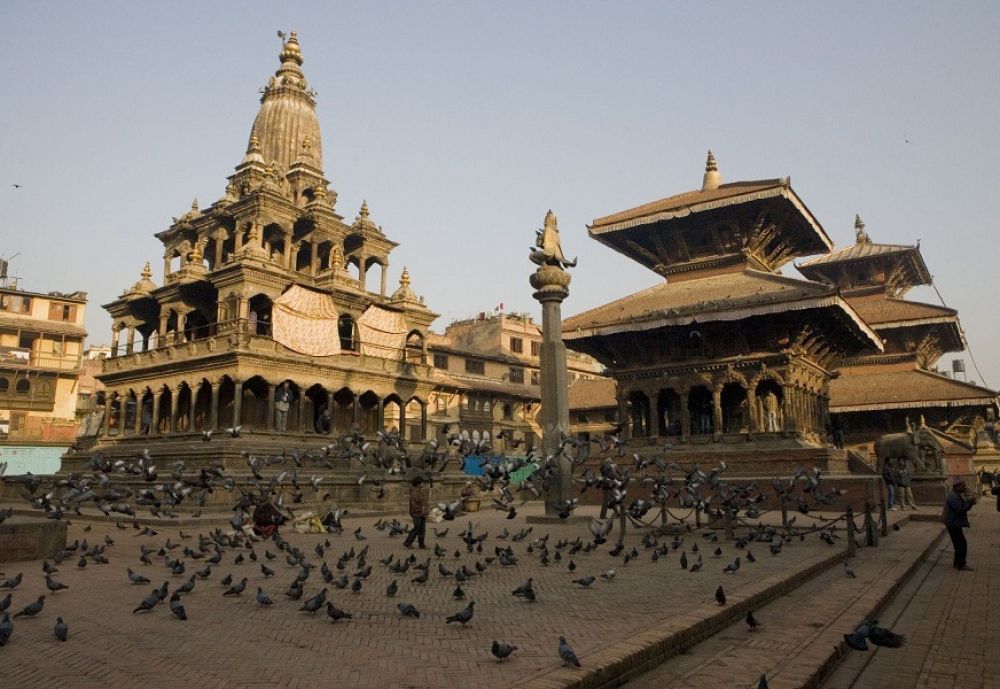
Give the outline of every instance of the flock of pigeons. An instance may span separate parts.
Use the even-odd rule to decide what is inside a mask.
[[[371,441],[356,430],[317,450],[293,451],[271,456],[244,453],[248,472],[234,477],[218,462],[190,469],[180,460],[162,472],[146,449],[136,458],[111,460],[95,454],[84,472],[43,477],[27,474],[2,479],[19,487],[23,499],[51,520],[83,515],[82,508],[92,505],[126,531],[129,518],[137,536],[155,540],[159,532],[138,520],[140,510],[162,519],[201,515],[210,495],[223,490],[231,496],[232,514],[228,527],[166,539],[159,547],[141,543],[136,563],[124,571],[130,584],[149,586],[156,567],[166,568],[166,575],[185,578],[173,591],[169,580],[150,590],[131,611],[136,614],[153,613],[164,601],[177,620],[188,620],[184,598],[223,567],[253,567],[266,580],[279,577],[278,567],[293,574],[282,595],[309,616],[323,611],[334,624],[353,617],[326,598],[331,588],[359,593],[369,581],[374,565],[386,569],[391,580],[383,595],[395,598],[403,578],[418,586],[428,584],[435,569],[437,581],[455,585],[451,596],[465,605],[442,622],[467,626],[475,616],[475,603],[465,591],[497,569],[515,568],[525,559],[567,568],[573,584],[586,589],[599,580],[614,581],[619,569],[642,557],[658,562],[677,550],[680,569],[696,573],[706,566],[702,550],[712,549],[716,560],[724,555],[717,534],[706,530],[701,547],[687,516],[673,536],[643,521],[654,508],[698,511],[709,517],[759,519],[769,498],[777,495],[807,514],[816,505],[830,505],[841,493],[823,490],[821,470],[800,470],[790,481],[772,480],[767,487],[725,482],[725,462],[706,472],[697,467],[684,467],[660,457],[627,456],[624,443],[617,435],[598,442],[602,459],[596,471],[586,460],[590,442],[567,437],[556,456],[545,457],[529,451],[527,457],[487,461],[478,458],[489,453],[489,436],[476,440],[450,434],[446,442],[428,441],[419,455],[412,458],[396,432],[379,431]],[[533,538],[532,526],[495,533],[492,551],[486,545],[489,533],[477,531],[471,520],[458,535],[460,545],[451,552],[441,545],[450,529],[433,529],[437,540],[427,557],[392,553],[371,563],[361,526],[353,531],[354,542],[338,556],[332,569],[324,558],[333,555],[330,537],[343,535],[345,510],[333,510],[325,521],[329,534],[308,553],[276,533],[267,541],[253,534],[250,522],[254,507],[266,500],[293,519],[309,492],[317,499],[325,476],[312,470],[361,465],[360,485],[369,485],[381,499],[388,476],[417,473],[439,477],[452,457],[481,462],[480,488],[493,494],[493,506],[512,521],[523,502],[542,495],[555,477],[563,454],[580,473],[574,480],[580,491],[599,490],[611,513],[645,530],[639,546],[625,547],[623,536],[606,551],[615,565],[595,575],[578,573],[589,554],[599,552],[613,531],[614,519],[593,519],[587,535],[551,542],[547,534]],[[794,517],[782,528],[760,523],[735,536],[738,555],[721,569],[727,575],[757,561],[750,547],[767,548],[774,557],[803,534],[794,526]],[[50,594],[68,588],[53,576],[75,558],[77,568],[106,564],[115,540],[108,534],[100,543],[74,541],[41,567]],[[12,639],[15,619],[39,617],[45,606],[45,594],[10,615],[13,595],[25,576],[21,572],[0,583],[9,592],[0,602],[0,647]],[[867,620],[843,638],[850,649],[867,650],[867,643],[898,649],[906,639]],[[217,577],[224,597],[242,597],[249,582],[245,572]],[[379,519],[374,528],[390,537],[405,535],[408,527],[398,519]],[[563,664],[580,668],[580,660],[562,635],[555,650]],[[516,644],[493,640],[490,652],[501,663],[520,650]],[[510,594],[533,604],[539,597],[531,577]],[[460,502],[437,504],[443,519],[450,523],[460,513]],[[396,605],[402,618],[420,618],[421,612],[409,601]],[[69,626],[58,616],[52,632],[60,642],[69,639]],[[256,605],[267,607],[276,603],[260,584],[256,589]],[[820,531],[820,538],[832,545],[839,536],[832,528]],[[528,467],[535,473],[516,485],[510,477]],[[575,498],[562,504],[560,516],[568,517],[578,504]],[[761,626],[751,610],[744,620],[751,631]],[[722,585],[714,593],[720,607],[728,603]],[[455,567],[464,550],[471,560]],[[306,596],[311,581],[322,588]],[[0,509],[0,523],[14,511]],[[238,437],[239,427],[227,431]]]

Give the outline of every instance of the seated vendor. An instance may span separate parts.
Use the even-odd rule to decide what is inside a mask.
[[[254,533],[264,538],[269,538],[277,532],[279,526],[285,522],[285,518],[273,504],[268,500],[262,500],[255,508],[252,516]]]

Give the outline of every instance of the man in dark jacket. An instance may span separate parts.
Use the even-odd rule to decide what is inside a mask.
[[[887,458],[883,462],[881,474],[886,486],[887,492],[887,508],[891,510],[896,510],[894,496],[897,481],[896,472],[891,459]]]
[[[404,542],[404,547],[411,547],[414,540],[417,540],[421,549],[426,548],[425,541],[426,521],[429,510],[429,490],[424,487],[422,478],[418,476],[412,480],[409,496],[409,509],[414,525]]]
[[[967,551],[967,542],[962,529],[970,526],[967,514],[977,501],[975,494],[967,494],[965,481],[959,478],[954,481],[952,490],[947,496],[943,507],[942,520],[951,539],[954,550],[953,567],[960,571],[973,571],[966,563]]]

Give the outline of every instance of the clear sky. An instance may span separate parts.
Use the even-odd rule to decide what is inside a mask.
[[[986,382],[999,386],[996,256],[1000,195],[996,182],[1000,138],[1000,3],[495,2],[5,2],[0,3],[4,80],[0,113],[0,255],[21,254],[12,265],[27,290],[88,290],[90,343],[108,343],[111,323],[101,308],[134,282],[147,259],[161,284],[162,247],[154,237],[198,197],[205,206],[223,195],[226,177],[243,156],[261,88],[278,65],[278,29],[298,31],[310,83],[317,91],[326,173],[339,195],[337,210],[351,221],[364,198],[389,237],[401,243],[391,256],[390,289],[407,264],[414,288],[441,317],[434,328],[504,303],[508,311],[537,311],[528,282],[528,250],[548,208],[558,213],[564,251],[580,258],[563,314],[575,313],[659,282],[659,277],[588,238],[585,225],[594,218],[700,186],[706,148],[714,149],[725,181],[791,176],[794,187],[840,247],[852,243],[854,213],[861,213],[875,242],[920,243],[940,293],[959,313]],[[934,291],[924,287],[908,297],[936,303]]]

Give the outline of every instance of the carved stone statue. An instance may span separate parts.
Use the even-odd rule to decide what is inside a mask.
[[[879,467],[883,466],[885,461],[891,459],[906,459],[911,461],[923,471],[941,469],[941,459],[943,455],[943,447],[931,431],[925,426],[921,426],[910,432],[885,434],[876,439],[874,447]]]
[[[569,261],[562,252],[555,214],[550,210],[546,213],[543,229],[536,231],[536,237],[535,248],[531,248],[530,260],[538,265],[552,265],[561,268],[574,267],[578,264],[576,259]]]

